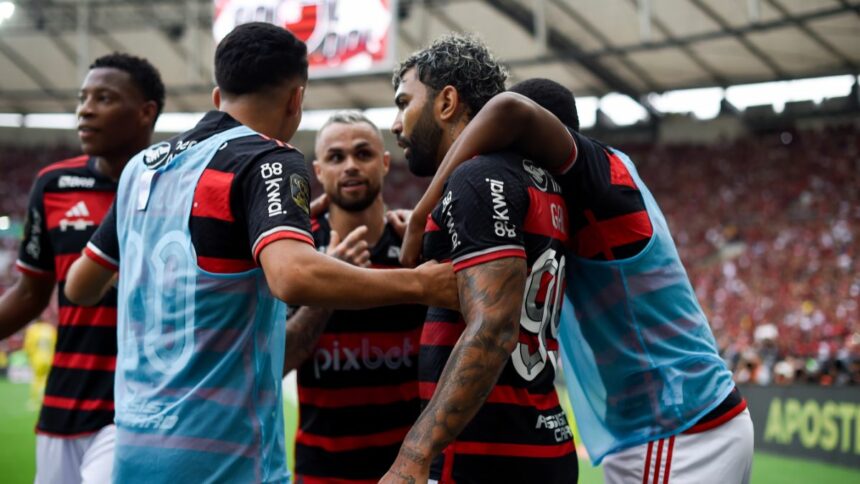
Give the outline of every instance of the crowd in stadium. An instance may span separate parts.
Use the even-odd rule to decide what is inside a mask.
[[[654,190],[670,221],[679,249],[726,360],[732,365],[737,382],[766,383],[815,382],[825,385],[860,384],[860,230],[860,195],[857,183],[860,167],[860,139],[855,128],[847,126],[823,130],[768,134],[744,139],[726,146],[671,145],[642,150],[640,172]]]
[[[723,355],[732,367],[737,382],[762,384],[815,383],[826,385],[860,385],[860,193],[856,188],[860,170],[860,134],[852,124],[815,130],[761,134],[717,145],[681,144],[622,146],[639,164],[640,173],[664,209],[699,298],[708,316]],[[22,220],[31,180],[40,166],[75,153],[74,146],[43,149],[4,148],[0,191],[10,195],[0,199],[0,211]],[[428,181],[411,176],[403,163],[394,163],[385,185],[385,198],[395,207],[410,207],[417,201]],[[18,240],[3,237],[0,242],[0,291],[16,280],[14,265]]]

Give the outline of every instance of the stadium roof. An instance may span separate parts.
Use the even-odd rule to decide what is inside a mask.
[[[741,84],[860,72],[860,0],[400,0],[396,57],[401,58],[447,31],[477,32],[510,68],[513,81],[539,76],[561,81],[578,95],[603,95],[613,91],[631,96],[650,110],[644,94],[684,88]],[[74,109],[77,88],[89,62],[97,56],[116,50],[147,57],[160,69],[168,87],[167,111],[205,111],[211,106],[213,38],[212,33],[213,2],[209,0],[17,0],[15,13],[0,29],[0,112],[69,112]],[[311,109],[390,107],[391,103],[390,73],[312,80],[304,107]]]

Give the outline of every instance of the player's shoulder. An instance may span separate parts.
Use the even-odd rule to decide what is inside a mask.
[[[116,183],[96,171],[92,162],[92,158],[86,155],[76,157],[63,160],[50,164],[38,172],[31,194],[41,194],[59,192],[112,191],[116,190]]]
[[[289,164],[293,170],[304,165],[304,155],[296,148],[289,144],[255,133],[225,142],[210,162],[208,167],[216,170],[240,174],[246,172],[266,171],[283,169],[285,164]]]
[[[79,174],[86,171],[89,159],[89,155],[81,155],[58,161],[50,164],[41,169],[37,174],[37,181],[48,180],[59,178],[60,176],[72,174]]]
[[[460,165],[451,175],[449,182],[482,180],[488,176],[503,177],[510,177],[519,178],[522,171],[521,166],[522,157],[516,153],[511,151],[499,151],[495,152],[477,155]]]

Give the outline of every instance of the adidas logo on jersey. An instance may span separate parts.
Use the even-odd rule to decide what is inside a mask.
[[[65,217],[59,221],[59,228],[64,232],[70,228],[74,230],[81,231],[86,230],[88,227],[96,225],[93,220],[88,220],[84,217],[90,217],[90,212],[85,202],[79,201],[70,209],[65,213]]]

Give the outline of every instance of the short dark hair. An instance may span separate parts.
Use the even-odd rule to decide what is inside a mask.
[[[530,99],[555,115],[562,123],[576,131],[580,128],[578,115],[574,96],[571,91],[555,81],[543,78],[533,78],[518,83],[510,87],[509,91],[520,94]]]
[[[434,96],[447,85],[453,86],[468,107],[470,116],[474,115],[495,95],[505,90],[506,70],[479,39],[471,35],[449,34],[436,40],[428,47],[411,55],[395,69],[392,83],[397,89],[406,71],[414,67],[417,72],[417,78],[432,90]]]
[[[140,91],[146,101],[154,101],[157,106],[156,120],[161,113],[165,103],[165,88],[160,73],[148,60],[125,53],[115,52],[97,58],[89,67],[89,69],[102,68],[111,68],[121,70],[129,74],[133,82]]]
[[[221,40],[216,49],[214,62],[216,82],[220,89],[227,94],[238,95],[256,93],[278,85],[287,80],[297,78],[306,81],[308,76],[307,46],[284,28],[261,22],[253,22],[240,25]]]

